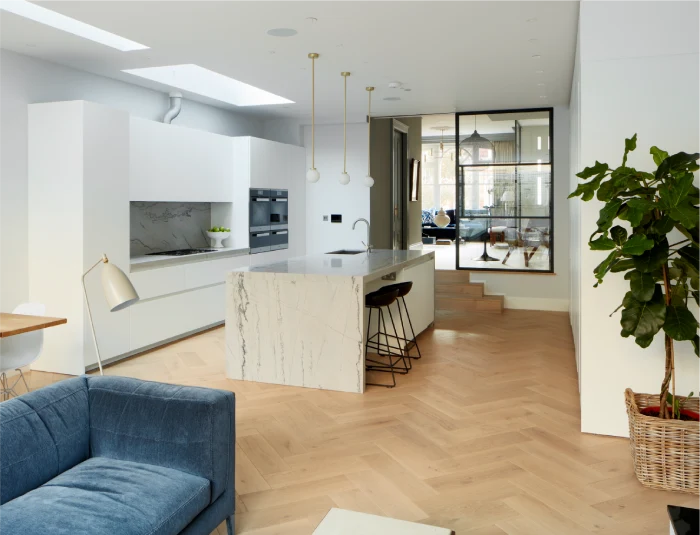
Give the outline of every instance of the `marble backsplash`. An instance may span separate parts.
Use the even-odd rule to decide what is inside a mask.
[[[211,203],[147,202],[131,201],[130,206],[130,252],[132,257],[149,253],[188,248],[208,248],[211,244],[205,232],[211,227]]]

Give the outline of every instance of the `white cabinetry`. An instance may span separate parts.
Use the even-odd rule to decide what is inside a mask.
[[[230,186],[230,194],[233,198],[233,203],[212,204],[212,221],[218,221],[232,229],[231,237],[223,242],[227,247],[242,248],[249,248],[249,188],[274,189],[287,189],[289,197],[289,248],[280,254],[284,257],[305,255],[306,187],[305,172],[305,148],[252,137],[235,137],[233,141],[233,180]]]
[[[230,186],[233,176],[233,138],[189,128],[130,117],[130,201],[208,202],[231,202],[233,198]]]
[[[209,260],[180,265],[156,268],[132,273],[130,277],[141,299],[138,303],[129,308],[130,316],[129,352],[136,352],[204,328],[216,325],[224,321],[224,313],[225,277],[227,272],[249,264],[249,255]]]
[[[129,272],[129,116],[126,112],[85,101],[30,104],[28,110],[28,166],[29,300],[46,304],[46,315],[68,318],[67,324],[45,331],[42,355],[32,365],[32,369],[73,375],[84,374],[85,367],[97,363],[85,307],[81,282],[83,273],[106,253],[112,263]],[[110,313],[102,291],[99,265],[86,279],[97,337],[103,360],[129,351],[129,309]]]

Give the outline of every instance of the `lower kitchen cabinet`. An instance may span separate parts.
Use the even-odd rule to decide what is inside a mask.
[[[174,294],[137,303],[130,308],[130,351],[135,351],[185,334],[203,328],[222,322],[225,314],[225,285],[221,283],[215,285]]]

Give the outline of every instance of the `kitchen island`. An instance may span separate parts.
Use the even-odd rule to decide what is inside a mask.
[[[323,254],[294,258],[282,262],[238,269],[226,275],[226,375],[233,379],[360,393],[365,390],[365,343],[368,314],[364,305],[364,295],[395,282],[411,281],[415,284],[405,300],[417,335],[434,323],[434,253],[420,250],[399,251],[377,250],[370,253],[346,254]],[[376,332],[376,325],[371,325],[370,335]]]

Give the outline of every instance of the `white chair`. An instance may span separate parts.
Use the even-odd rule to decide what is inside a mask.
[[[30,390],[21,368],[29,365],[39,357],[43,346],[43,329],[27,333],[17,335],[3,339],[0,348],[0,394],[3,399],[8,399],[10,395],[18,396],[14,389],[20,380],[24,382],[26,389]],[[37,303],[27,303],[17,306],[12,313],[17,314],[40,316],[45,316],[45,305]],[[20,375],[10,387],[6,373],[12,370],[17,370]]]

